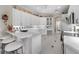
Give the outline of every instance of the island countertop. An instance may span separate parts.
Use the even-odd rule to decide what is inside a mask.
[[[33,36],[39,35],[41,33],[37,32],[19,32],[21,31],[14,32],[10,32],[8,31],[6,32],[14,36],[21,38],[29,38]]]
[[[72,47],[72,48],[77,50],[78,52],[79,50],[79,37],[68,36],[64,36],[64,44],[69,46]]]

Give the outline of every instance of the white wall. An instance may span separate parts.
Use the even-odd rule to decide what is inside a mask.
[[[6,30],[6,28],[4,24],[5,23],[1,23],[4,22],[2,20],[2,16],[3,14],[7,14],[9,18],[8,21],[9,24],[13,23],[12,22],[12,6],[8,5],[0,5],[0,27],[2,30]]]

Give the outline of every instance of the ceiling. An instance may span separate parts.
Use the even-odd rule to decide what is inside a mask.
[[[58,13],[64,14],[68,12],[69,6],[70,5],[18,5],[21,7],[25,9],[28,9],[26,8],[30,9],[33,14],[36,14],[40,16],[50,16],[55,14]]]

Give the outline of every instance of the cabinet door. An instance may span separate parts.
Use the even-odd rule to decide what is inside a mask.
[[[13,22],[12,20],[13,24],[13,25],[18,26],[20,25],[21,19],[21,15],[20,11],[19,11],[15,9],[12,10]]]
[[[46,25],[46,17],[41,17],[40,20],[40,25]]]
[[[22,12],[21,15],[22,13],[22,19],[21,20],[22,22],[22,26],[26,26],[30,24],[30,19],[31,21],[30,17],[31,16],[27,13]]]
[[[37,35],[34,37],[32,37],[32,54],[36,54],[40,53],[41,49],[41,35]]]

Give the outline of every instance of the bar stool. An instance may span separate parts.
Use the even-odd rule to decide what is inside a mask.
[[[21,49],[21,53],[22,55],[23,53],[23,47],[22,43],[16,41],[14,42],[13,42],[5,46],[5,52],[11,54],[20,54],[18,51],[20,50],[18,49]]]
[[[0,32],[0,53],[2,53],[2,51],[1,51],[3,47],[2,41],[8,39],[12,37],[13,36],[9,34],[5,31],[1,31],[3,32]]]
[[[1,53],[4,54],[5,52],[5,47],[6,45],[15,41],[17,40],[13,38],[7,38],[3,40],[2,40],[1,44],[2,42],[2,49]]]
[[[12,36],[5,35],[7,36],[3,35],[0,35],[0,50],[2,50],[2,42],[1,44],[2,40],[4,40],[10,38]],[[1,51],[0,51],[1,53],[3,52]]]

